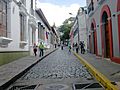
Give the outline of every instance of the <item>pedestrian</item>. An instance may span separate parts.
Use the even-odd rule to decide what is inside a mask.
[[[71,46],[72,45],[68,44],[69,53],[71,53]]]
[[[85,47],[84,41],[82,42],[80,42],[81,54],[84,54],[85,52],[84,45]]]
[[[79,49],[79,47],[77,43],[75,45],[76,49],[76,53],[80,52],[78,51]]]
[[[73,52],[74,50],[75,44],[73,42]]]
[[[44,44],[43,46],[42,41],[39,46],[39,55],[40,57],[44,55]]]
[[[37,56],[37,47],[36,43],[34,43],[33,48],[34,55]]]
[[[57,44],[55,44],[55,49],[57,46]]]
[[[61,50],[63,50],[63,44],[61,44]]]

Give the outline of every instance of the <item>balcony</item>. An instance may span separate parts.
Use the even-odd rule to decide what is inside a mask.
[[[91,2],[88,7],[88,13],[90,17],[94,12],[94,4],[95,3]]]

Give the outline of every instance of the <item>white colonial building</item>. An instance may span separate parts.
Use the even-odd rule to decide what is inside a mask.
[[[36,9],[36,17],[38,25],[37,33],[35,34],[37,34],[36,38],[37,40],[37,44],[40,44],[38,43],[43,42],[46,48],[50,48],[51,44],[50,40],[51,42],[51,37],[50,30],[51,32],[51,27],[48,22],[41,9]]]
[[[10,62],[10,61],[18,58],[29,54],[30,47],[35,40],[34,38],[31,38],[31,35],[32,31],[35,31],[37,27],[34,14],[35,14],[35,0],[0,0],[0,62],[5,63]]]
[[[51,28],[44,15],[41,10],[41,9],[36,10],[36,0],[0,0],[0,65],[11,62],[12,61],[17,59],[18,58],[28,55],[33,55],[33,45],[34,43],[38,44],[41,41],[43,41],[45,46],[48,48],[50,47],[51,37],[51,36],[50,32]]]

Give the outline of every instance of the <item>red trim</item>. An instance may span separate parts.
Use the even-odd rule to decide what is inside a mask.
[[[120,0],[118,0],[117,5],[117,11],[120,11]]]
[[[118,29],[119,41],[119,53],[120,51],[120,13],[118,16]],[[117,12],[120,12],[120,0],[118,0],[117,5]]]
[[[94,53],[92,47],[93,49],[92,40],[93,35],[91,33],[90,35],[90,47],[91,53],[95,54]],[[91,23],[91,30],[93,29],[92,24],[94,23]],[[90,32],[91,32],[92,31],[90,31]]]
[[[118,16],[118,29],[119,41],[119,53],[120,51],[120,13]]]
[[[108,20],[108,25],[109,31],[110,45],[110,58],[114,57],[113,56],[113,48],[112,41],[113,43],[112,38],[112,27],[111,20],[112,19]],[[102,16],[104,12],[106,12],[108,16],[109,19],[111,17],[111,13],[110,9],[108,5],[104,5],[102,8],[100,17],[100,21],[102,24]],[[101,34],[102,46],[102,55],[104,55],[104,50],[105,46],[104,48],[104,42],[102,36],[102,25],[100,26],[101,30]]]
[[[120,64],[120,58],[118,57],[112,57],[112,61]]]
[[[95,43],[94,41],[95,45],[95,49],[94,47],[95,51],[95,54],[98,55],[97,44],[97,38],[96,27],[96,23],[94,17],[92,20],[91,26],[93,22],[95,32],[94,33],[94,37]]]
[[[89,35],[89,49],[91,53],[92,51],[92,46],[91,35]]]
[[[119,42],[119,54],[120,52],[120,13],[118,16],[118,30]],[[120,57],[113,57],[112,60],[117,63],[120,63]],[[120,12],[120,0],[118,0],[117,3],[117,12]]]

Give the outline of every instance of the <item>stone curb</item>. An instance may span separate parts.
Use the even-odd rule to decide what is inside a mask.
[[[44,56],[36,60],[34,61],[36,62],[34,62],[28,66],[21,70],[20,71],[20,72],[15,75],[10,79],[4,83],[4,84],[0,86],[0,90],[5,90],[7,88],[14,82],[18,79],[29,70],[35,65],[47,56],[49,55],[58,49],[59,48],[56,49],[51,51]]]

